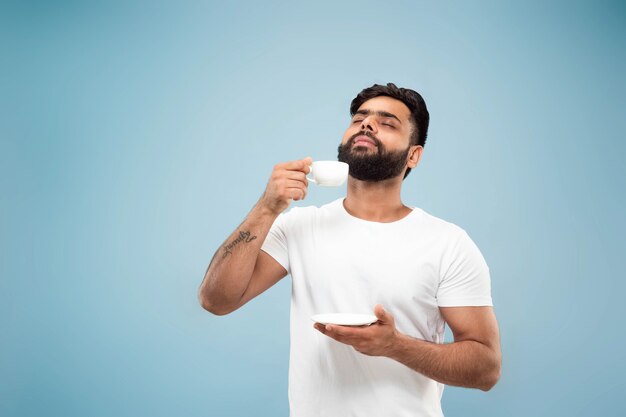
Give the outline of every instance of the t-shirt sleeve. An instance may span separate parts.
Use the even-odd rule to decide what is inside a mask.
[[[462,231],[447,258],[447,262],[442,269],[443,273],[437,293],[438,307],[471,306],[492,306],[491,285],[489,268],[478,248],[465,231]]]
[[[287,225],[286,218],[286,213],[281,213],[276,219],[270,229],[261,249],[273,258],[290,273],[289,265],[289,261],[286,229]]]

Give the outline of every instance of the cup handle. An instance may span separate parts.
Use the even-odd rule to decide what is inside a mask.
[[[310,169],[309,173],[306,177],[307,180],[312,183],[317,184],[317,183],[314,178],[309,177],[313,172],[313,167],[311,166],[308,168]]]

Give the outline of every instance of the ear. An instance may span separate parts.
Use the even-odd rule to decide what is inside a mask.
[[[411,146],[407,163],[407,167],[410,168],[414,168],[418,165],[419,161],[420,160],[424,149],[423,146],[419,145],[413,145],[415,146]]]

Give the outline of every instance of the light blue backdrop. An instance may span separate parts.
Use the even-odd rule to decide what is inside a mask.
[[[422,92],[431,112],[431,127],[423,161],[405,182],[403,200],[464,227],[480,247],[491,268],[494,298],[502,335],[504,366],[501,382],[490,392],[447,388],[442,402],[447,416],[624,416],[626,338],[624,330],[625,186],[625,8],[623,2],[427,2],[353,2],[96,2],[56,1],[4,2],[0,12],[0,275],[0,416],[287,416],[287,395],[289,282],[288,278],[231,316],[214,317],[200,309],[195,294],[212,254],[259,198],[274,163],[308,156],[331,159],[347,123],[349,102],[364,86],[391,81]],[[339,197],[344,190],[311,189],[307,204],[321,204]]]

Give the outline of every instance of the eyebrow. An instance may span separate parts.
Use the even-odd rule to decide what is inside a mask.
[[[395,115],[391,113],[384,111],[373,111],[365,109],[361,110],[357,110],[353,116],[358,114],[363,115],[369,115],[374,114],[381,117],[392,118],[396,119],[400,124],[402,124],[401,120]]]

